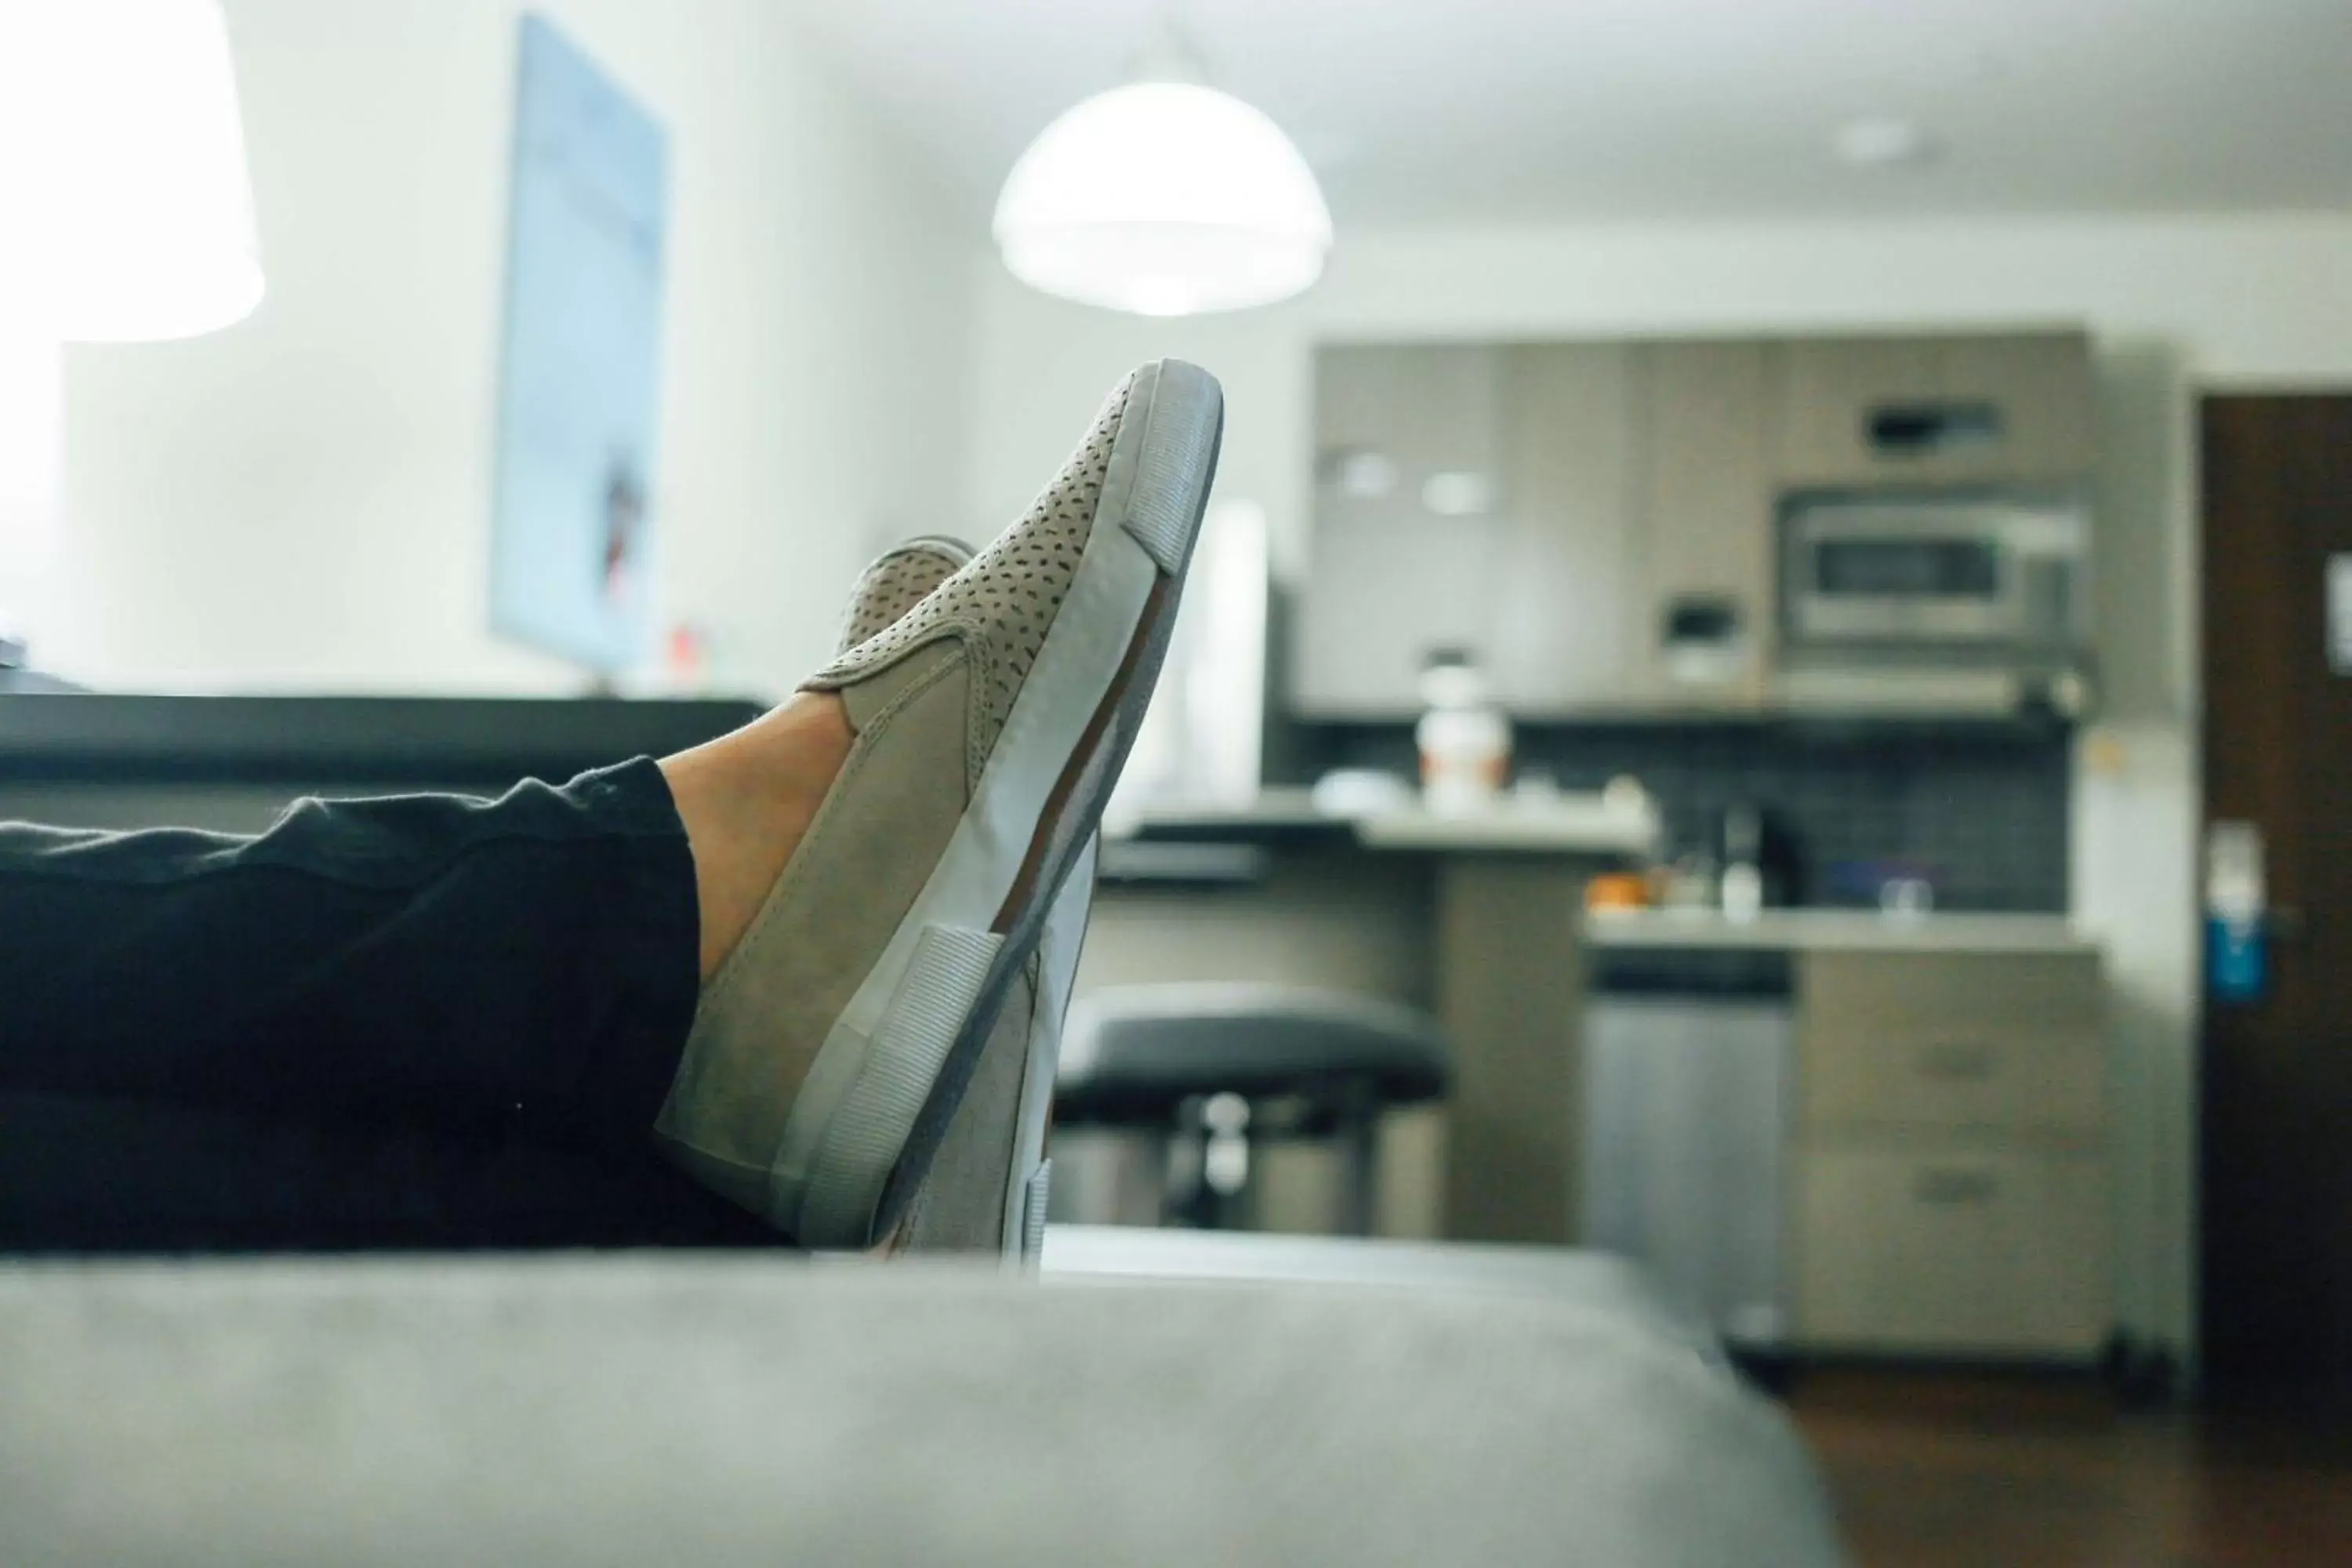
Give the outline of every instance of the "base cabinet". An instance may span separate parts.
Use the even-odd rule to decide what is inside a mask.
[[[1832,1352],[2077,1360],[2097,1355],[2112,1331],[2112,1215],[2106,1153],[2106,1057],[2099,959],[2084,952],[1818,952],[1802,955],[1796,968],[1799,1082],[1787,1239],[1791,1261],[1793,1335],[1801,1349]]]
[[[2108,1266],[2110,1219],[2104,1158],[2095,1152],[2032,1153],[1954,1143],[1920,1149],[1814,1148],[1801,1155],[1795,1175],[1795,1327],[1806,1348],[1853,1352],[2075,1358],[2095,1355],[2109,1332]]]

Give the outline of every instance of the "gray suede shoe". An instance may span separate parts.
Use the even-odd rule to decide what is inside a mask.
[[[759,915],[704,991],[656,1140],[681,1167],[812,1247],[867,1247],[894,1229],[945,1144],[970,1145],[976,1167],[941,1188],[987,1193],[1000,1243],[1033,1231],[1043,1219],[1042,1138],[1053,1073],[1032,1061],[1034,1023],[1016,1023],[1000,1051],[987,1047],[1006,1005],[1034,984],[1034,1016],[1059,1016],[1077,944],[1046,940],[1046,927],[1068,921],[1063,891],[1087,861],[1100,813],[1152,692],[1206,500],[1222,425],[1222,396],[1213,377],[1179,361],[1146,364],[1114,392],[1085,442],[1027,515],[898,619],[862,639],[803,687],[839,693],[856,738],[839,777]],[[953,1126],[969,1089],[981,1097],[962,1135]]]
[[[929,1172],[892,1237],[891,1251],[997,1252],[1012,1262],[1035,1258],[1042,1240],[1050,1170],[1045,1147],[1061,1037],[1094,893],[1095,841],[1090,839],[1085,859],[1074,869],[1046,919],[1039,947],[1014,984]],[[951,538],[929,535],[896,546],[867,567],[852,589],[839,639],[844,654],[895,624],[973,557],[970,546]]]

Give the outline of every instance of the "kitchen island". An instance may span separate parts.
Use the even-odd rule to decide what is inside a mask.
[[[1303,791],[1270,792],[1242,811],[1151,814],[1104,845],[1104,878],[1077,988],[1168,981],[1257,981],[1378,994],[1429,1009],[1439,1018],[1454,1053],[1441,1155],[1430,1143],[1390,1148],[1385,1180],[1395,1186],[1438,1184],[1435,1231],[1453,1239],[1566,1244],[1573,1238],[1582,974],[1580,952],[1586,883],[1593,874],[1640,861],[1653,850],[1658,825],[1647,803],[1570,795],[1504,796],[1490,812],[1438,816],[1410,808],[1341,819],[1315,812]]]

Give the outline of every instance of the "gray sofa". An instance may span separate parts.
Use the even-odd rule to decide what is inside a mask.
[[[982,1268],[668,1254],[467,1259],[18,1265],[0,1270],[0,1561],[9,1564],[549,1563],[1584,1563],[1638,1568],[1811,1568],[1841,1561],[1822,1492],[1784,1419],[1732,1379],[1703,1340],[1614,1265],[1535,1266],[1492,1248],[1445,1284],[1444,1249],[1258,1253],[1107,1259],[1131,1237],[1049,1241],[1044,1282]]]

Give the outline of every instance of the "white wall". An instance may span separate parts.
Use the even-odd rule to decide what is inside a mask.
[[[21,329],[13,331],[0,322],[0,638],[22,637],[34,629],[35,608],[42,602],[53,574],[62,442],[58,426],[62,413],[62,380],[58,347]]]
[[[514,0],[227,0],[270,289],[257,313],[233,330],[185,343],[68,350],[60,595],[40,619],[42,663],[107,686],[366,689],[571,689],[583,679],[548,659],[491,641],[487,631],[487,527],[516,25]],[[763,0],[542,0],[541,8],[653,110],[671,135],[672,225],[657,494],[666,611],[716,628],[722,670],[765,684],[784,684],[821,658],[835,627],[840,593],[877,537],[931,525],[955,500],[968,321],[970,232],[951,227],[927,181]]]
[[[2352,383],[2352,216],[1989,222],[1344,233],[1327,280],[1298,302],[1244,316],[1170,322],[1122,318],[1040,298],[982,258],[970,506],[979,518],[1009,516],[1066,450],[1098,394],[1132,363],[1166,353],[1199,360],[1225,382],[1230,418],[1219,493],[1265,504],[1286,574],[1303,570],[1309,440],[1308,348],[1317,338],[1686,334],[2084,321],[2099,336],[2104,425],[2102,635],[2108,709],[2083,742],[2074,832],[2077,915],[2108,942],[2116,997],[2119,1304],[2126,1325],[2185,1348],[2193,1335],[2196,677],[2191,386]]]

